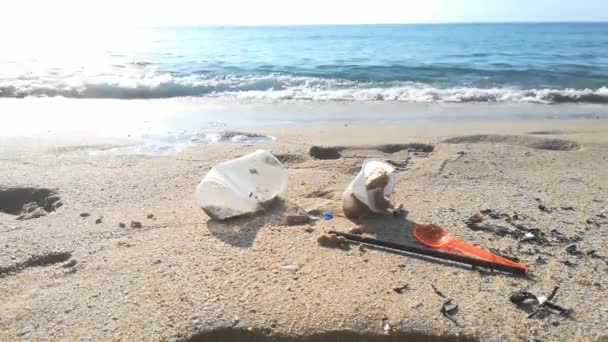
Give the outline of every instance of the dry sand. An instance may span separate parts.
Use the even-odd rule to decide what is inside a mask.
[[[92,155],[88,152],[108,145],[69,146],[32,139],[4,140],[0,150],[0,274],[0,341],[33,340],[187,340],[191,341],[266,340],[346,341],[461,340],[504,341],[528,340],[553,341],[606,341],[608,321],[608,245],[605,237],[608,221],[608,122],[600,120],[544,121],[460,122],[385,126],[364,124],[259,128],[255,132],[276,135],[277,142],[246,146],[230,144],[203,145],[172,156]],[[289,189],[273,207],[256,216],[221,222],[212,221],[194,204],[193,190],[212,165],[262,147],[278,155],[289,169]],[[370,237],[400,242],[410,238],[414,223],[435,223],[461,239],[515,256],[530,267],[533,278],[514,277],[366,247],[324,248],[316,240],[330,229],[348,232],[356,227]],[[388,159],[400,166],[394,203],[403,203],[407,217],[380,216],[355,222],[342,217],[341,193],[368,158]],[[580,254],[567,252],[568,241],[540,246],[469,229],[464,221],[485,208],[520,217],[520,221],[545,233],[549,239],[573,239]],[[555,286],[561,287],[554,302],[574,311],[573,318],[550,314],[528,319],[528,312],[508,301],[511,292],[523,290],[547,296]],[[44,192],[14,188],[43,188],[55,191],[63,205],[47,215],[29,220],[17,220],[15,205],[52,196]],[[308,209],[334,210],[335,219],[302,226],[286,226],[285,217],[295,205]],[[311,145],[340,146],[338,159],[318,160],[308,156]],[[433,285],[460,306],[453,323],[439,312],[444,299],[435,294]],[[408,147],[385,144],[425,143],[435,147],[431,153],[408,151]],[[48,211],[57,207],[57,198],[50,199]],[[400,294],[392,290],[405,284],[410,286]]]

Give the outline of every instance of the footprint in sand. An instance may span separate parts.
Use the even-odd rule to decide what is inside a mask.
[[[578,150],[581,148],[579,144],[571,141],[560,139],[544,139],[540,138],[516,135],[470,135],[468,136],[463,136],[450,138],[444,141],[445,143],[452,144],[502,144],[526,147],[540,150],[563,151],[571,151]]]
[[[0,212],[16,216],[18,220],[26,220],[40,217],[54,211],[63,204],[60,198],[55,191],[45,188],[23,187],[18,187],[6,188],[0,187]]]
[[[316,146],[311,147],[308,154],[315,159],[326,160],[330,160],[339,159],[349,153],[367,153],[372,155],[378,152],[386,154],[394,154],[403,151],[413,153],[424,153],[428,154],[433,152],[435,148],[433,145],[420,143],[410,143],[406,144],[390,144],[367,146],[334,146],[330,147]]]

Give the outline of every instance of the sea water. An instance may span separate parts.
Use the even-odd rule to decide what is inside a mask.
[[[77,28],[62,32],[38,32],[21,35],[17,32],[3,35],[0,57],[0,98],[55,97],[101,99],[156,99],[189,97],[260,102],[298,101],[448,103],[480,102],[493,103],[535,103],[542,104],[583,103],[608,104],[608,23],[568,23],[532,24],[378,25],[270,27],[192,27],[112,29],[111,25],[90,32]]]

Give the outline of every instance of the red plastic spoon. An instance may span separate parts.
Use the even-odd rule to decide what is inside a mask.
[[[452,237],[443,229],[434,225],[417,225],[414,230],[414,237],[423,244],[429,247],[447,252],[460,254],[488,261],[519,268],[527,272],[527,268],[524,264],[517,263],[492,253],[488,251],[474,246]]]

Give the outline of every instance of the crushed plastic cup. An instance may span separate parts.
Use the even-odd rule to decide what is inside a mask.
[[[394,167],[384,162],[371,160],[364,163],[361,170],[343,194],[343,207],[346,218],[355,219],[365,214],[386,212],[390,206],[390,197],[394,191],[396,182],[395,171]]]
[[[259,150],[249,154],[214,166],[201,181],[195,192],[195,196],[197,203],[205,213],[214,219],[222,220],[228,218],[255,212],[261,210],[262,206],[286,190],[288,179],[287,171],[276,157],[266,150]]]

